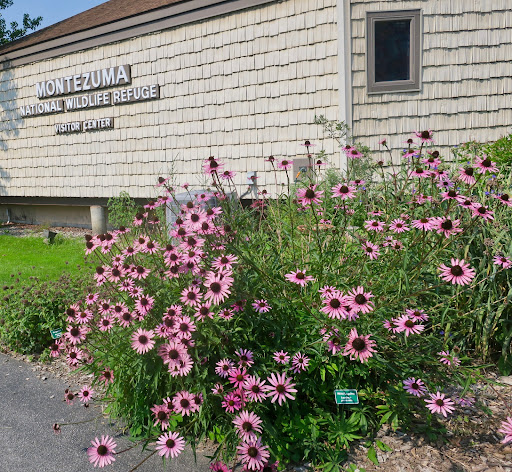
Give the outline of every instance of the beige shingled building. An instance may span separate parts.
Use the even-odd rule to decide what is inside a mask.
[[[354,139],[376,150],[382,136],[398,151],[411,132],[432,128],[441,151],[448,155],[449,147],[471,139],[490,141],[509,133],[512,120],[512,14],[510,0],[413,0],[409,1],[337,0],[113,0],[23,38],[0,49],[0,220],[90,225],[90,205],[105,205],[107,199],[127,190],[135,198],[151,198],[157,193],[154,184],[159,176],[172,174],[176,183],[205,187],[201,169],[204,159],[213,154],[238,174],[234,179],[242,194],[247,189],[248,176],[256,172],[258,186],[274,191],[274,178],[264,157],[295,158],[305,150],[299,144],[307,139],[326,149],[332,165],[343,166],[343,158],[336,147],[313,122],[316,114],[344,121],[352,128]]]

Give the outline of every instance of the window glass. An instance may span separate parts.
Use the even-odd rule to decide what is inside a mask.
[[[375,82],[384,82],[410,79],[410,63],[411,19],[403,20],[381,21],[375,21]]]

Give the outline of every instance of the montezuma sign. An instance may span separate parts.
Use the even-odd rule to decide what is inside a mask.
[[[77,111],[85,109],[112,106],[156,99],[160,98],[160,90],[159,85],[152,84],[120,89],[112,91],[102,91],[44,101],[19,106],[20,113],[23,118],[35,116]],[[36,85],[36,96],[40,99],[59,97],[80,92],[88,92],[111,87],[116,87],[122,85],[131,84],[131,65],[122,65],[114,67],[106,68],[91,72],[87,72],[39,82]],[[61,124],[56,128],[60,129]],[[80,131],[85,128],[80,127]]]
[[[86,72],[68,76],[57,79],[52,79],[40,82],[36,84],[36,96],[41,99],[84,91],[93,90],[127,84],[131,83],[131,69],[129,65],[123,65],[121,66],[106,68],[92,72]]]

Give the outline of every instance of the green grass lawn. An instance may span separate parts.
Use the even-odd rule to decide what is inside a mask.
[[[92,271],[93,264],[84,264],[84,241],[80,238],[56,238],[54,244],[45,244],[44,239],[40,237],[18,237],[6,235],[0,235],[0,286],[15,284],[16,278],[21,282],[28,280],[32,275],[42,280],[57,280],[64,272],[77,273],[80,267],[87,267]]]

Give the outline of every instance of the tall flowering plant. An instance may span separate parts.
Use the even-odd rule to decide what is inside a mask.
[[[326,163],[313,154],[313,146],[308,140],[303,144],[311,166],[291,184],[291,160],[267,159],[279,179],[286,183],[286,192],[273,199],[260,187],[260,198],[245,209],[234,193],[233,173],[214,157],[205,160],[204,169],[212,184],[209,194],[192,194],[186,204],[175,199],[177,191],[162,177],[157,184],[163,194],[135,216],[132,227],[86,238],[86,252],[99,261],[94,278],[98,289],[67,309],[69,325],[62,341],[51,345],[52,356],[65,355],[70,364],[94,373],[93,385],[82,388],[80,400],[90,401],[92,388],[101,385],[111,414],[127,419],[133,434],[166,460],[178,456],[187,442],[194,447],[205,437],[218,442],[212,471],[227,471],[240,462],[245,470],[269,472],[290,461],[310,460],[338,471],[351,441],[372,434],[383,424],[436,428],[439,421],[472,401],[470,386],[477,372],[450,333],[450,326],[472,316],[461,311],[465,299],[482,284],[512,266],[507,252],[496,253],[493,271],[481,272],[472,256],[478,230],[493,224],[510,206],[504,192],[487,198],[479,193],[486,174],[497,169],[481,155],[462,169],[452,169],[432,147],[432,132],[424,131],[410,139],[399,163],[375,164],[382,177],[372,182],[356,178],[351,163],[364,155],[354,146],[344,146],[349,164],[344,174],[326,171]],[[95,438],[89,451],[90,461],[101,467],[115,460],[115,444],[110,437]],[[334,402],[336,389],[357,389],[359,403],[341,407]],[[175,212],[176,220],[169,228],[153,215],[153,210],[167,206]]]

